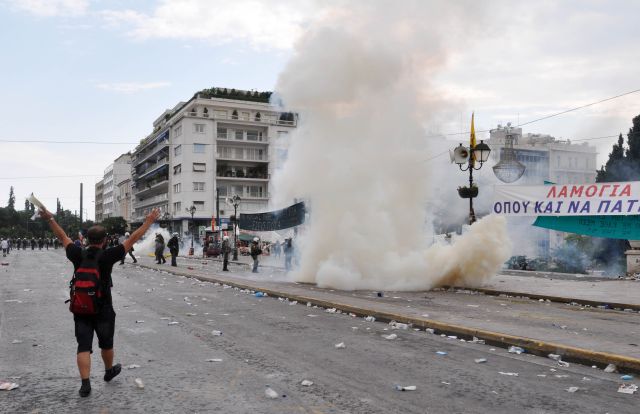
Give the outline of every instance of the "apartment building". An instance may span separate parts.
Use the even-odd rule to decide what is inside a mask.
[[[115,217],[123,217],[120,207],[120,202],[118,198],[119,192],[118,185],[128,179],[131,180],[131,153],[125,153],[116,158],[113,163],[108,166],[104,171],[102,183],[102,209],[101,220],[106,218]]]
[[[274,171],[281,167],[286,159],[290,134],[297,124],[296,116],[291,113],[283,112],[269,102],[270,92],[239,91],[214,88],[199,92],[191,100],[165,112],[153,122],[154,132],[143,140],[133,153],[133,221],[140,223],[151,208],[158,207],[162,210],[162,219],[174,230],[185,234],[190,232],[191,207],[195,207],[194,218],[196,226],[210,226],[216,211],[216,189],[220,198],[220,217],[226,222],[233,213],[233,208],[225,202],[226,198],[237,195],[241,198],[238,213],[262,212],[267,210],[270,196],[270,179]]]
[[[95,222],[98,223],[103,220],[103,188],[104,180],[102,179],[96,183],[95,186]]]

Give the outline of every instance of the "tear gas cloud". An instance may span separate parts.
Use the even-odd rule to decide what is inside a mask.
[[[429,80],[443,68],[452,43],[461,43],[474,36],[473,28],[481,29],[482,14],[488,11],[472,2],[465,3],[405,1],[400,8],[395,1],[351,2],[347,10],[338,3],[309,28],[297,45],[295,52],[279,79],[276,89],[286,106],[299,113],[300,121],[291,141],[286,164],[274,178],[274,204],[286,205],[296,198],[305,198],[310,208],[310,221],[296,244],[300,251],[300,266],[293,276],[297,280],[340,289],[382,289],[405,290],[427,289],[444,284],[478,285],[495,273],[509,256],[510,246],[504,218],[491,216],[482,219],[452,245],[431,245],[433,213],[426,207],[445,197],[437,188],[445,182],[451,182],[450,199],[464,208],[465,202],[457,197],[454,181],[447,177],[461,175],[454,166],[444,164],[446,155],[433,162],[424,162],[442,152],[425,134],[423,125],[438,118],[448,106],[429,85]]]

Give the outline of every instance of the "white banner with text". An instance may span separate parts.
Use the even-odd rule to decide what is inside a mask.
[[[640,182],[628,182],[603,183],[591,184],[579,184],[528,186],[512,185],[496,185],[492,207],[493,214],[513,216],[563,216],[596,215],[640,215]]]

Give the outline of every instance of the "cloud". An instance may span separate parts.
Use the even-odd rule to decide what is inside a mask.
[[[233,2],[222,0],[165,0],[149,14],[130,9],[120,10],[103,10],[100,14],[110,26],[124,29],[129,36],[139,40],[158,39],[202,40],[218,44],[224,44],[234,41],[245,41],[256,49],[290,49],[302,33],[306,24],[316,15],[316,0],[277,0],[266,2],[251,0],[237,0]]]
[[[41,17],[70,16],[79,16],[84,14],[88,11],[89,4],[89,0],[8,0],[9,4],[15,8],[32,14]]]
[[[105,83],[100,83],[96,85],[97,88],[108,91],[119,93],[124,93],[126,94],[167,87],[171,85],[171,82],[161,81],[159,82],[127,82]]]

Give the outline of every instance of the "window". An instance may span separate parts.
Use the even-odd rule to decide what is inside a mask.
[[[263,160],[265,155],[263,149],[250,148],[246,148],[246,159],[249,160]]]
[[[174,214],[180,213],[181,211],[181,202],[174,202],[173,204],[174,210]]]
[[[227,139],[228,138],[227,133],[227,128],[218,127],[217,132],[217,138],[223,139]]]
[[[257,131],[247,131],[247,140],[250,141],[261,141],[262,139],[262,133]]]
[[[244,159],[243,153],[243,149],[241,148],[235,148],[235,157],[233,158],[241,160]]]
[[[181,191],[181,183],[176,183],[178,184],[174,184],[173,187],[174,193],[180,193]]]
[[[174,130],[174,136],[177,137],[181,136],[182,134],[182,126],[180,125],[178,126],[176,126]]]
[[[231,119],[237,120],[238,118],[238,112],[237,110],[233,110],[231,117]]]
[[[217,149],[217,154],[219,158],[232,158],[232,149],[234,149],[230,147],[218,146]]]
[[[196,172],[205,172],[206,170],[206,164],[204,163],[193,163],[193,171]]]
[[[205,183],[203,182],[193,182],[193,191],[196,192],[200,192],[205,191]]]
[[[224,197],[226,197],[228,194],[228,190],[226,186],[218,186],[218,188],[219,196]]]
[[[223,110],[214,110],[214,117],[218,119],[226,119],[227,117],[227,111]]]
[[[204,133],[205,131],[205,125],[203,124],[194,124],[194,132],[197,133]]]
[[[181,173],[181,164],[179,164],[173,167],[174,175],[177,175]]]
[[[177,145],[174,149],[174,156],[178,156],[181,155],[181,151],[182,151],[181,145]]]
[[[193,204],[193,206],[195,206],[197,211],[202,211],[204,210],[205,202],[203,201],[194,201]]]
[[[244,132],[241,130],[236,130],[235,133],[235,139],[238,140],[243,140],[243,138]]]
[[[205,153],[205,144],[194,143],[193,146],[193,153]]]
[[[250,197],[262,198],[263,196],[263,188],[260,186],[247,186],[248,193]]]
[[[250,113],[248,112],[241,112],[241,116],[240,119],[242,120],[246,120],[247,122],[250,118]]]

